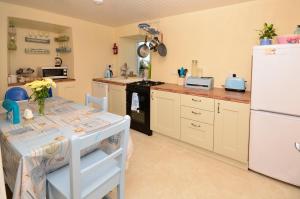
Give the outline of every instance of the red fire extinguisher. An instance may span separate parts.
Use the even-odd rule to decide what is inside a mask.
[[[118,54],[118,47],[116,43],[114,43],[114,45],[112,49],[113,49],[113,54],[116,55]]]

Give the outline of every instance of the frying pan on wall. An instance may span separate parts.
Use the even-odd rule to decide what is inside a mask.
[[[144,58],[148,56],[150,52],[150,50],[148,46],[147,45],[147,34],[145,37],[145,42],[144,44],[139,46],[137,50],[137,53],[139,57]]]
[[[163,42],[163,33],[161,33],[161,40],[157,47],[157,52],[158,50],[159,55],[165,57],[167,54],[167,49],[164,43]]]

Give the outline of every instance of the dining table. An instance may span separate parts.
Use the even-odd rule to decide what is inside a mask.
[[[5,182],[13,193],[13,199],[46,199],[46,178],[47,174],[60,168],[68,164],[70,157],[70,138],[74,135],[80,136],[95,132],[106,128],[113,124],[120,122],[124,119],[122,116],[99,110],[95,108],[86,106],[60,97],[52,97],[46,99],[45,106],[45,115],[38,114],[38,106],[36,102],[30,101],[24,101],[18,102],[21,117],[26,109],[30,109],[34,113],[34,117],[30,119],[22,118],[20,124],[13,124],[7,120],[7,113],[0,113],[0,142]],[[119,136],[114,136],[102,141],[95,145],[81,151],[81,155],[83,156],[97,149],[110,153],[119,147]],[[132,142],[130,136],[127,151],[127,163],[133,149]]]

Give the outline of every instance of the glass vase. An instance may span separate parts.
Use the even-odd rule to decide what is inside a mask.
[[[38,99],[38,109],[39,115],[45,115],[45,98],[41,98],[43,99]]]

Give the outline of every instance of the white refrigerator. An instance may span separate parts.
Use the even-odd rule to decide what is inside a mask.
[[[271,177],[300,187],[300,45],[293,45],[283,45],[261,46],[254,47],[253,52],[252,85],[250,133],[249,168],[252,170]]]

